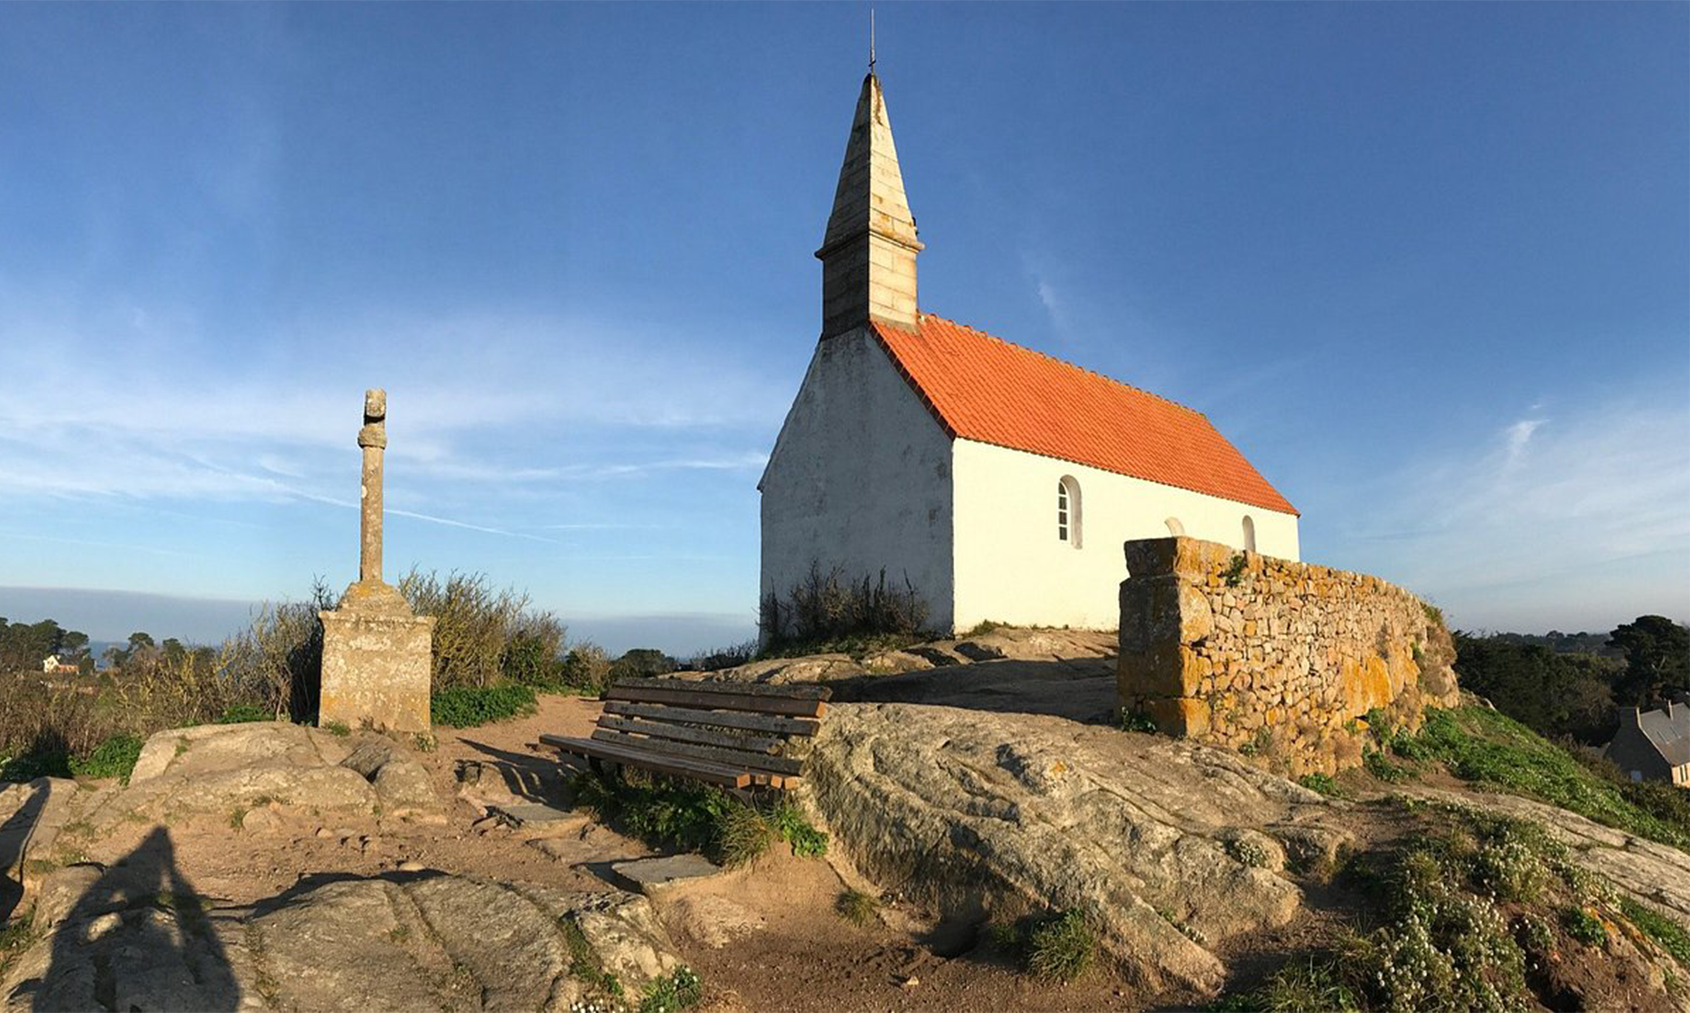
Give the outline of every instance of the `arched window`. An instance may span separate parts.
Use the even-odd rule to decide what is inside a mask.
[[[1059,540],[1067,543],[1074,548],[1079,548],[1081,543],[1081,510],[1080,491],[1077,481],[1069,476],[1064,476],[1058,482],[1057,511],[1057,528]]]
[[[1185,530],[1182,524],[1177,517],[1168,517],[1165,522],[1170,534],[1174,536],[1181,536],[1185,535]]]
[[[1256,552],[1256,534],[1253,520],[1249,515],[1245,515],[1242,520],[1243,546],[1246,551]]]

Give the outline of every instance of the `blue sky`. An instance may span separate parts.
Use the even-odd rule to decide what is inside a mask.
[[[757,580],[757,476],[814,344],[819,322],[819,244],[865,59],[866,5],[35,5],[0,7],[0,585],[250,601],[302,595],[317,574],[339,587],[356,576],[357,415],[366,385],[390,390],[388,566],[484,571],[613,646],[701,647],[749,635]],[[1464,628],[1607,628],[1644,611],[1690,617],[1690,6],[1667,4],[882,5],[878,7],[880,66],[911,203],[928,247],[919,262],[922,306],[1203,409],[1301,510],[1304,558],[1382,574],[1440,601]],[[142,597],[53,595],[53,608],[99,638],[146,622]],[[202,620],[152,632],[210,639],[229,624],[227,606],[206,605]],[[8,590],[0,614],[32,620],[30,592]]]

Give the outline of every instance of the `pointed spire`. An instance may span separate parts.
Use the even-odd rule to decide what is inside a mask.
[[[915,256],[922,248],[906,198],[884,98],[877,76],[872,72],[864,78],[822,247],[815,255],[823,261],[823,338],[840,333],[874,320],[909,329],[917,327]]]

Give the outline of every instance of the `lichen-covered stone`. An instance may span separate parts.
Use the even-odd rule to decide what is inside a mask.
[[[1221,544],[1180,537],[1133,541],[1124,547],[1130,577],[1122,583],[1117,681],[1122,706],[1149,714],[1164,732],[1231,747],[1271,745],[1288,773],[1329,772],[1359,762],[1362,751],[1342,742],[1356,734],[1361,715],[1383,708],[1396,726],[1418,728],[1425,705],[1453,706],[1458,700],[1452,639],[1417,597],[1376,577],[1242,552]]]

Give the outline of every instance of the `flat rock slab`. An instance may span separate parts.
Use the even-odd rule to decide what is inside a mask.
[[[487,811],[502,823],[512,828],[525,838],[540,838],[555,837],[580,832],[591,820],[587,814],[562,810],[539,803],[490,804]]]
[[[614,863],[611,867],[613,872],[637,884],[642,892],[648,893],[654,888],[660,888],[685,881],[705,878],[723,873],[721,867],[696,854],[686,854]]]
[[[162,828],[121,866],[74,865],[47,878],[34,918],[34,937],[0,969],[0,1012],[17,1013],[52,1010],[216,1010],[256,1013],[302,1009],[334,1013],[374,1010],[569,1010],[599,999],[571,971],[584,940],[593,959],[637,996],[655,976],[672,974],[681,962],[649,899],[624,892],[576,893],[538,885],[491,882],[443,874],[405,879],[353,878],[282,894],[246,908],[177,902],[199,900],[175,866],[167,834]]]

